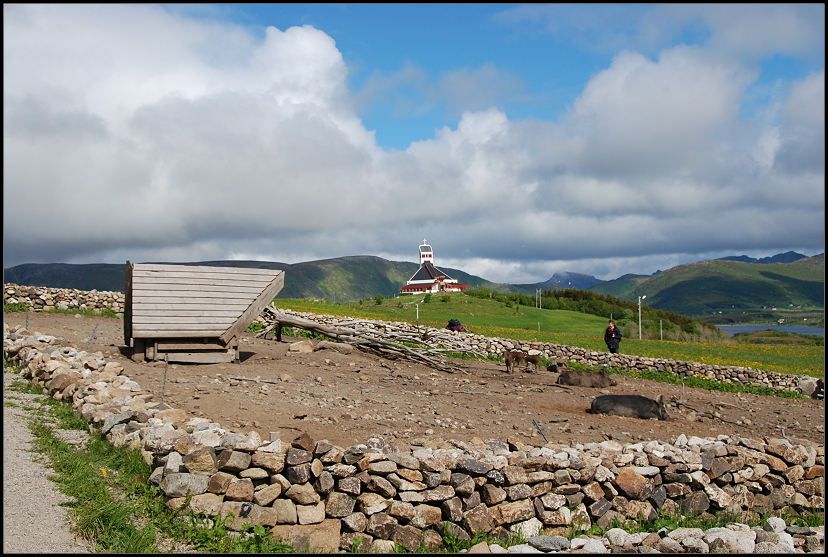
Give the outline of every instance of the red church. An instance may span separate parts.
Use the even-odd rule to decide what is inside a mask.
[[[450,277],[445,272],[434,266],[433,261],[433,251],[431,246],[427,244],[425,238],[423,244],[419,246],[420,260],[420,267],[416,273],[407,281],[406,286],[401,287],[401,295],[407,295],[423,293],[435,293],[460,292],[468,288],[468,285],[458,284],[457,280]]]

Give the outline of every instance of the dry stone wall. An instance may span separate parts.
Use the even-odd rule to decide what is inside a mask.
[[[103,291],[82,291],[74,289],[26,286],[9,283],[4,285],[4,303],[9,304],[21,303],[32,311],[38,311],[58,309],[69,310],[69,309],[96,310],[106,309],[118,313],[123,313],[125,305],[125,295],[119,292]]]
[[[154,401],[116,362],[107,362],[101,352],[88,353],[63,340],[4,324],[4,358],[20,364],[23,376],[57,400],[64,400],[102,432],[112,444],[140,450],[153,471],[150,480],[159,487],[168,508],[187,506],[206,521],[229,518],[231,529],[240,530],[244,524],[263,525],[282,537],[288,527],[314,527],[329,533],[335,541],[321,550],[349,549],[356,542],[363,551],[392,551],[396,542],[412,552],[422,544],[433,549],[440,545],[446,528],[462,540],[478,532],[508,529],[526,536],[531,550],[606,552],[634,548],[668,552],[763,552],[824,551],[824,531],[769,523],[752,529],[742,524],[696,532],[683,529],[634,536],[615,528],[600,538],[539,535],[541,528],[588,528],[595,523],[605,529],[613,523],[655,518],[658,510],[693,514],[729,512],[745,519],[753,513],[789,514],[824,509],[824,446],[788,438],[749,439],[737,435],[702,438],[680,435],[670,443],[651,441],[624,445],[617,442],[529,445],[518,439],[428,440],[403,452],[379,436],[348,448],[303,434],[287,442],[278,434],[264,441],[254,430],[245,435],[229,432],[216,423]]]

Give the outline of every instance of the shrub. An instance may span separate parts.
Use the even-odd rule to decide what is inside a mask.
[[[23,303],[18,302],[16,303],[4,303],[4,313],[21,312],[28,312],[28,307]]]

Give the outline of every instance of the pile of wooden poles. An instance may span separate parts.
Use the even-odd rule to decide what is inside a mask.
[[[420,363],[441,371],[452,373],[456,371],[466,372],[461,368],[451,363],[442,356],[446,352],[470,354],[483,359],[487,355],[475,351],[467,340],[468,334],[427,327],[406,327],[387,322],[380,322],[363,319],[350,318],[339,322],[334,326],[323,324],[287,313],[274,307],[268,306],[259,317],[259,321],[266,321],[266,327],[255,336],[262,338],[269,334],[273,334],[281,341],[281,328],[286,327],[297,328],[313,332],[335,341],[347,343],[358,349],[392,359],[404,359]]]

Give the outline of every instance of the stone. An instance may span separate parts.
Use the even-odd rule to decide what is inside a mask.
[[[389,500],[377,493],[371,492],[367,492],[360,494],[357,498],[357,506],[360,512],[370,516],[383,511],[391,504]]]
[[[396,547],[396,543],[391,540],[380,539],[376,539],[372,542],[368,552],[371,553],[390,554],[395,552]]]
[[[183,473],[174,473],[166,476],[161,482],[160,487],[167,497],[185,497],[189,495],[198,495],[206,492],[210,477],[202,475]]]
[[[219,494],[225,493],[230,482],[236,477],[225,472],[217,472],[209,478],[207,490],[212,493]]]
[[[638,500],[642,500],[646,498],[645,491],[648,485],[647,478],[629,467],[625,467],[620,469],[618,474],[615,479],[615,485],[631,499]]]
[[[517,522],[525,521],[535,516],[535,510],[531,501],[528,498],[512,502],[504,502],[489,508],[490,513],[496,525],[511,524]]]
[[[293,466],[286,466],[285,471],[285,476],[291,484],[299,484],[308,482],[312,478],[311,467],[311,462],[306,462],[301,464]]]
[[[694,491],[689,497],[680,502],[680,506],[683,514],[690,516],[696,516],[708,510],[710,506],[710,502],[707,496],[704,492]]]
[[[281,485],[277,484],[272,484],[254,493],[253,498],[253,502],[263,507],[268,505],[281,495],[282,491]]]
[[[336,519],[326,519],[318,523],[310,525],[276,526],[271,529],[271,534],[282,539],[294,548],[295,552],[320,553],[338,552],[340,544],[340,521]]]
[[[245,452],[232,450],[224,450],[219,454],[217,461],[217,466],[220,471],[233,472],[239,472],[248,468],[250,465],[252,458],[250,454]]]
[[[460,523],[463,518],[463,505],[461,499],[456,497],[443,501],[441,505],[441,509],[443,514],[443,518],[447,521],[455,523]]]
[[[290,466],[294,466],[311,462],[313,459],[313,453],[308,450],[306,450],[294,447],[290,447],[285,454],[285,465]]]
[[[320,495],[316,492],[310,484],[307,483],[303,484],[294,484],[285,492],[285,496],[300,505],[315,505],[321,501]]]
[[[195,515],[216,516],[219,514],[224,499],[222,495],[210,493],[204,493],[190,497],[189,507]]]
[[[280,473],[284,470],[285,462],[285,455],[281,453],[274,453],[259,451],[252,453],[251,462],[252,466],[262,468],[268,470],[271,474]]]
[[[364,513],[356,512],[342,518],[342,525],[354,532],[364,532],[368,524],[368,519]]]
[[[544,552],[557,551],[565,551],[570,549],[570,542],[567,538],[560,536],[537,535],[530,538],[526,541],[529,545]]]
[[[363,553],[369,553],[371,544],[374,540],[373,537],[363,532],[351,531],[353,532],[343,532],[340,536],[340,550],[344,552]]]
[[[712,528],[705,531],[703,538],[704,542],[708,544],[711,552],[714,550],[714,543],[718,540],[722,540],[727,548],[724,552],[731,553],[753,553],[755,548],[755,539],[756,533],[752,531],[742,532],[736,532],[728,528]],[[716,544],[717,550],[722,551],[718,547],[720,544]]]
[[[398,524],[397,519],[385,513],[380,512],[370,516],[368,520],[368,524],[365,531],[376,538],[385,539],[392,539],[395,530]]]
[[[304,340],[292,343],[289,345],[288,350],[289,352],[302,353],[312,353],[314,350],[313,343],[308,339],[304,339]]]
[[[356,496],[351,494],[339,492],[331,492],[326,499],[325,510],[326,515],[335,518],[342,518],[352,514],[356,503]]]
[[[249,502],[253,500],[254,489],[252,480],[248,478],[235,478],[230,481],[224,496],[225,500],[230,501],[234,501]]]
[[[462,522],[463,526],[468,533],[473,535],[479,532],[490,532],[495,525],[494,520],[488,508],[485,504],[481,504],[469,510],[464,513]]]
[[[441,523],[443,513],[441,508],[430,505],[422,504],[414,506],[414,516],[411,517],[408,524],[422,530],[426,528]]]
[[[182,463],[189,473],[211,476],[218,471],[217,464],[217,459],[214,448],[209,447],[195,450],[183,457]]]
[[[325,520],[326,512],[326,503],[321,501],[316,504],[307,505],[297,504],[296,507],[298,524],[303,525],[320,523]]]
[[[276,520],[277,524],[297,524],[298,520],[296,506],[292,500],[283,498],[278,498],[273,501],[272,507],[276,514]]]

